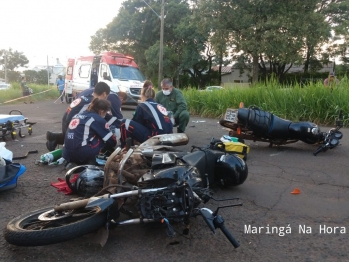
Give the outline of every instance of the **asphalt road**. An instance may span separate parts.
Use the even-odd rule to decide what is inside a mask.
[[[0,235],[0,261],[56,261],[60,260],[71,261],[200,261],[348,261],[349,209],[348,204],[349,200],[348,149],[349,129],[342,129],[344,136],[339,146],[315,157],[312,153],[317,147],[299,142],[286,146],[269,148],[267,143],[246,141],[250,148],[247,163],[249,170],[249,176],[243,185],[227,189],[215,189],[215,198],[240,197],[244,206],[221,210],[228,227],[242,245],[235,250],[220,231],[213,235],[200,218],[194,219],[191,228],[191,233],[187,239],[179,234],[174,238],[168,238],[163,228],[157,225],[120,227],[111,231],[107,244],[102,248],[93,241],[93,234],[77,239],[49,246],[25,248],[9,245]],[[62,116],[67,104],[54,104],[52,100],[28,105],[0,105],[0,114],[6,114],[13,109],[18,109],[32,122],[38,122],[33,127],[33,134],[13,141],[9,139],[6,146],[17,156],[21,156],[30,150],[38,150],[39,154],[31,154],[19,162],[27,166],[27,171],[20,177],[17,188],[0,194],[0,227],[4,228],[9,220],[18,215],[41,207],[49,206],[66,201],[71,197],[57,192],[49,183],[56,182],[58,177],[65,177],[61,167],[36,166],[33,161],[47,151],[45,145],[45,134],[47,130],[60,130]],[[192,145],[202,146],[208,144],[212,137],[219,138],[228,132],[218,125],[218,119],[208,119],[192,116],[186,132],[190,139],[189,144],[179,148],[188,151]],[[211,201],[206,205],[211,208],[226,204]],[[134,111],[123,109],[124,116],[129,119]],[[301,194],[296,195],[289,193],[297,187]],[[181,230],[181,225],[176,225],[177,229]]]

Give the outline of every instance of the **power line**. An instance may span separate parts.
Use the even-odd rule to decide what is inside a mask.
[[[161,20],[161,16],[158,14],[157,13],[153,8],[152,10],[152,7],[147,3],[143,0],[143,2],[156,14]]]

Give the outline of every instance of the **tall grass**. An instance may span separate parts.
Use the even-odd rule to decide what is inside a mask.
[[[250,87],[242,88],[227,88],[223,90],[215,90],[211,92],[192,90],[192,89],[183,91],[185,97],[191,114],[206,117],[221,118],[225,112],[226,108],[238,108],[240,102],[244,102],[245,107],[254,105],[264,110],[270,111],[280,117],[294,121],[309,121],[314,122],[320,125],[334,125],[336,119],[340,110],[342,109],[345,126],[349,126],[349,82],[348,78],[343,78],[333,91],[323,86],[321,82],[311,84],[304,86],[297,85],[289,86],[282,86],[273,80],[262,84],[261,83]]]
[[[344,77],[334,90],[324,87],[322,82],[314,83],[304,86],[299,85],[287,86],[282,86],[276,80],[271,80],[265,83],[260,83],[250,87],[229,87],[222,90],[215,90],[211,92],[199,91],[195,89],[183,90],[191,115],[198,115],[204,117],[220,118],[224,115],[226,108],[238,108],[241,101],[246,107],[254,105],[264,110],[270,111],[280,117],[294,121],[309,121],[314,122],[320,125],[334,125],[336,119],[340,110],[342,110],[345,126],[349,127],[349,79]],[[55,86],[29,84],[28,86],[33,89],[34,93],[32,96],[33,101],[37,101],[58,98],[59,94]],[[2,104],[7,101],[22,97],[22,91],[19,83],[12,83],[10,89],[6,90],[0,90],[0,103]],[[12,101],[11,103],[23,103],[23,99]],[[52,89],[47,92],[39,93],[48,89]]]
[[[59,97],[59,93],[56,88],[55,86],[39,85],[32,84],[28,84],[29,87],[33,89],[32,100],[34,101],[38,101],[56,98]],[[22,98],[22,91],[21,87],[19,83],[11,83],[11,87],[8,89],[4,90],[0,90],[0,103],[2,104],[5,102],[10,101],[16,99],[15,101],[9,102],[9,104],[22,103],[23,103],[23,99],[19,99],[18,98]],[[50,90],[46,92],[42,92],[46,90]]]

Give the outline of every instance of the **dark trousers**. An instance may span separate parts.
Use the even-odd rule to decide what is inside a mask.
[[[78,165],[87,164],[91,164],[95,163],[96,154],[97,156],[104,145],[104,143],[100,143],[99,145],[93,148],[89,146],[84,146],[74,150],[68,150],[65,148],[63,148],[62,157],[68,162],[73,162],[77,164]]]
[[[121,147],[124,147],[126,143],[126,139],[130,137],[134,139],[140,143],[144,142],[151,137],[158,134],[158,132],[157,131],[153,131],[149,129],[141,124],[135,121],[131,120],[123,119],[121,123],[120,129],[121,137],[120,139],[121,143]]]
[[[183,110],[175,120],[176,124],[178,125],[177,132],[182,133],[184,133],[189,121],[190,117],[189,112],[187,110]]]

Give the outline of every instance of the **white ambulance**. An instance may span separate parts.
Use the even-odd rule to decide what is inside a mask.
[[[86,89],[94,87],[96,83],[103,80],[111,82],[107,82],[111,87],[111,91],[118,93],[122,92],[127,94],[127,100],[122,103],[125,105],[136,105],[140,98],[140,94],[145,78],[139,69],[137,64],[135,63],[134,58],[120,53],[110,52],[105,52],[99,55],[89,56],[84,56],[74,59],[68,59],[68,64],[66,69],[65,82],[66,103],[70,103],[73,97],[78,93]]]

